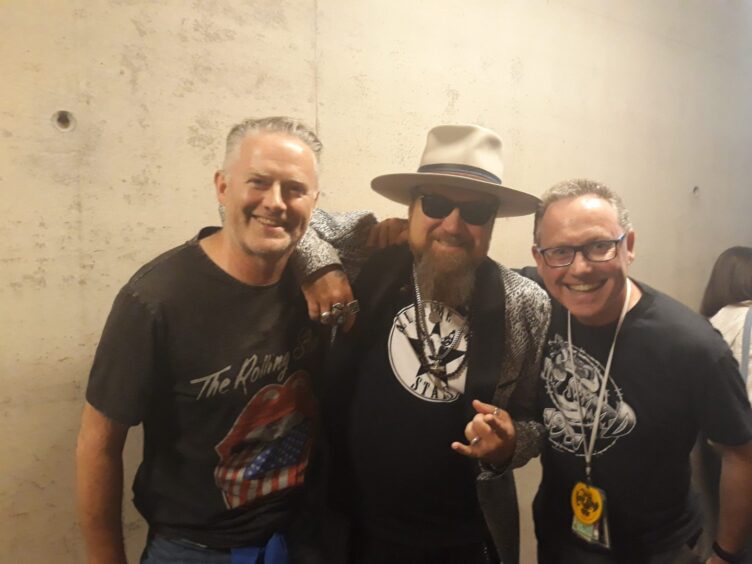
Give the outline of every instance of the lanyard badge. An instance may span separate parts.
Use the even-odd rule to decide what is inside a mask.
[[[571,504],[573,512],[573,517],[571,529],[574,534],[586,542],[610,549],[610,534],[607,513],[605,492],[599,488],[588,485],[583,482],[578,482],[572,490],[571,499]]]
[[[631,295],[631,282],[627,277],[626,284],[626,296],[616,328],[600,387],[589,442],[583,441],[586,476],[586,482],[578,482],[573,488],[570,499],[573,515],[571,530],[578,537],[586,542],[606,548],[611,547],[606,495],[603,490],[594,486],[591,479],[592,459],[608,382],[617,337],[627,312]],[[575,380],[574,389],[584,436],[585,436],[585,422],[579,395],[579,382],[575,371],[574,354],[572,343],[571,314],[567,313],[570,372]]]

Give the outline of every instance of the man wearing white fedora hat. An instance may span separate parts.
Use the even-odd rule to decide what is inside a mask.
[[[332,349],[325,409],[332,450],[333,505],[347,516],[351,525],[347,561],[362,563],[477,563],[518,561],[518,519],[513,477],[507,470],[522,465],[538,453],[542,426],[533,421],[534,393],[550,311],[549,299],[537,285],[487,258],[495,218],[533,214],[539,201],[536,197],[502,185],[502,141],[495,132],[475,125],[442,125],[430,130],[418,172],[382,175],[371,181],[374,191],[408,206],[407,245],[392,246],[372,254],[364,264],[356,264],[363,250],[341,247],[342,234],[335,219],[320,213],[311,222],[321,240],[337,243],[362,307],[353,330],[338,336]],[[313,273],[338,261],[310,229],[299,250],[305,273]],[[323,289],[316,298],[309,297],[309,312],[318,318],[344,320],[343,310]],[[328,283],[314,276],[307,286],[311,294]]]

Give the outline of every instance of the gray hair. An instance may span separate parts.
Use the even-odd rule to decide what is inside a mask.
[[[282,133],[296,137],[310,148],[314,154],[317,164],[323,147],[315,132],[299,120],[283,116],[273,116],[257,119],[249,118],[233,126],[227,137],[224,164],[225,171],[238,152],[240,145],[245,138],[256,133]]]
[[[549,206],[558,201],[588,195],[593,195],[605,200],[615,209],[620,226],[627,232],[633,229],[629,214],[620,196],[607,186],[592,180],[584,179],[574,179],[555,184],[541,196],[541,200],[534,217],[534,243],[539,245],[539,226],[542,219]]]

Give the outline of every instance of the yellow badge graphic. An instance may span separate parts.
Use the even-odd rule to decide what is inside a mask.
[[[575,517],[581,522],[589,525],[597,522],[601,517],[603,510],[603,500],[600,492],[597,488],[591,487],[582,482],[578,482],[572,490],[571,499],[571,504]]]

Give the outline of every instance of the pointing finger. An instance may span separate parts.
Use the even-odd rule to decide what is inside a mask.
[[[484,421],[499,438],[504,439],[508,437],[510,433],[508,429],[502,422],[499,418],[493,415],[484,415]]]
[[[482,402],[479,400],[475,399],[471,402],[473,407],[479,414],[493,414],[495,410],[498,410],[497,406],[490,404]]]

